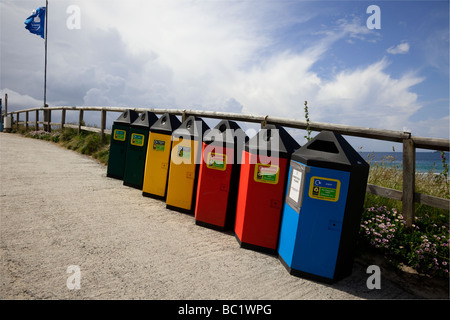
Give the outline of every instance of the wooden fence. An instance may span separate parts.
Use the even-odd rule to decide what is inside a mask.
[[[450,151],[450,140],[444,139],[421,137],[413,136],[408,132],[360,127],[310,121],[308,130],[317,131],[328,130],[337,132],[344,135],[402,143],[403,147],[403,191],[369,184],[366,192],[402,202],[402,212],[408,226],[411,226],[414,219],[415,203],[419,203],[443,209],[449,210],[450,200],[415,192],[415,160],[416,148],[446,151]],[[5,113],[5,116],[11,116],[13,125],[18,129],[19,125],[24,125],[27,130],[31,123],[37,130],[41,124],[46,131],[51,131],[51,126],[57,126],[61,128],[74,128],[81,132],[82,130],[96,132],[102,135],[110,134],[111,130],[106,130],[106,120],[107,112],[120,113],[130,108],[106,107],[74,107],[61,106],[57,107],[35,108]],[[170,113],[181,117],[183,122],[187,116],[193,115],[201,117],[228,120],[256,123],[260,123],[262,128],[268,123],[287,127],[306,130],[308,126],[306,121],[269,116],[253,115],[233,113],[178,109],[163,109],[131,108],[137,112],[151,111],[157,114]],[[83,125],[84,113],[91,111],[101,112],[100,129]],[[78,112],[78,124],[66,124],[66,111],[73,111]],[[61,111],[61,121],[57,123],[51,121],[51,116],[54,111]],[[29,121],[29,113],[35,113],[35,121]],[[41,122],[39,115],[40,111],[43,115]],[[26,117],[22,120],[21,114]]]

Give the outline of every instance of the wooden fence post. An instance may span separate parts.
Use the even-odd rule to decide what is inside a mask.
[[[81,128],[83,120],[83,112],[85,112],[81,109],[80,108],[79,113],[78,129],[78,134],[82,133],[81,132]]]
[[[49,132],[50,134],[51,130],[51,110],[47,110],[47,132]],[[48,108],[48,105],[47,106]]]
[[[51,130],[48,124],[50,121],[49,119],[50,115],[50,111],[46,109],[49,106],[46,104],[44,105],[43,116],[43,122],[44,122],[43,126],[43,130],[48,132],[52,131]]]
[[[403,215],[406,221],[407,228],[410,228],[414,220],[415,204],[414,200],[415,188],[415,149],[414,142],[410,137],[403,140],[403,184],[402,207]]]
[[[29,128],[28,124],[29,118],[29,113],[30,112],[26,111],[25,118],[25,129],[27,132]]]
[[[270,116],[266,115],[264,119],[261,123],[261,129],[264,129],[267,124],[267,118]]]
[[[108,112],[104,109],[102,109],[101,112],[101,136],[102,140],[104,139],[105,135],[104,131],[106,126],[106,112]]]
[[[61,118],[61,131],[64,131],[65,120],[66,116],[66,109],[64,108],[62,109]]]
[[[16,112],[17,119],[16,122],[16,130],[19,131],[19,112]]]
[[[35,130],[38,131],[39,129],[39,122],[38,124],[39,118],[39,110],[34,111],[36,112],[35,119]]]

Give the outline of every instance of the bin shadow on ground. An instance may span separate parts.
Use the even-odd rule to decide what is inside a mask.
[[[347,277],[333,283],[327,283],[312,279],[289,275],[295,279],[312,281],[317,284],[344,292],[362,299],[376,299],[385,300],[397,299],[401,300],[410,299],[448,299],[448,288],[443,281],[428,279],[424,282],[423,276],[415,275],[394,270],[393,267],[389,266],[382,256],[371,253],[369,253],[356,257],[353,266],[352,273]],[[378,265],[381,270],[381,275],[380,279],[381,289],[368,289],[367,282],[372,273],[367,273],[367,268],[371,265]],[[224,235],[235,238],[235,234],[234,230],[213,230]],[[279,260],[278,254],[263,252],[257,253],[274,259]],[[280,260],[279,267],[285,269]],[[239,245],[237,239],[235,244]],[[250,250],[248,249],[242,248],[242,250]],[[327,300],[327,297],[322,298]]]

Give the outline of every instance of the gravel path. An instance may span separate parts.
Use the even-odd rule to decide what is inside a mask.
[[[195,225],[193,216],[165,209],[165,202],[143,197],[140,190],[124,186],[121,181],[106,177],[106,167],[87,157],[62,148],[52,143],[23,137],[16,134],[0,133],[1,186],[0,191],[0,257],[0,299],[236,299],[407,299],[415,298],[382,276],[381,289],[369,290],[366,285],[367,277],[366,266],[355,263],[352,275],[331,286],[289,275],[277,257],[240,248],[233,234],[215,231]],[[80,289],[70,289],[77,281],[66,283],[76,277],[77,273],[67,273],[68,266],[78,266]]]

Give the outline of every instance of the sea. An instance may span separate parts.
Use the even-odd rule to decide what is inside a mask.
[[[443,164],[443,160],[441,157],[441,151],[435,152],[416,152],[416,173],[433,173],[438,174],[443,172],[444,168]],[[402,152],[360,152],[360,153],[364,160],[371,164],[379,163],[388,166],[396,166],[401,169],[402,167]],[[446,164],[449,164],[450,158],[450,152],[445,152],[444,155]]]

